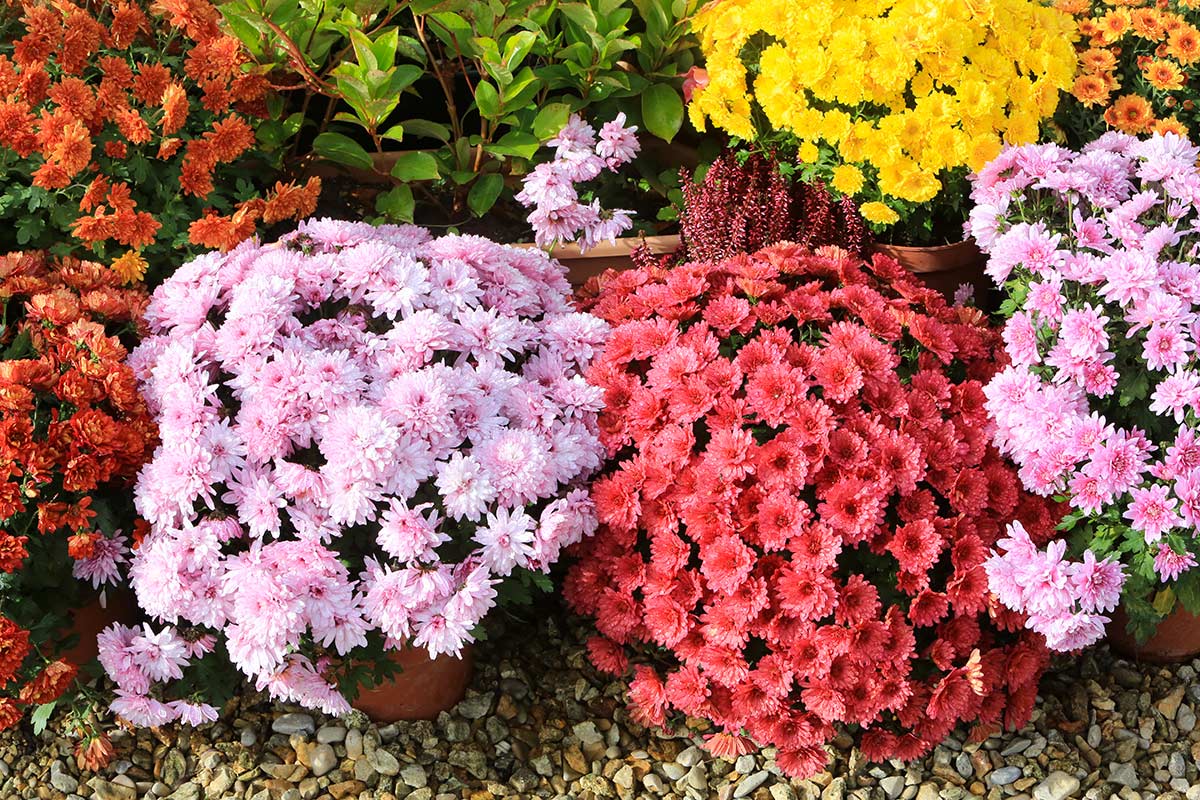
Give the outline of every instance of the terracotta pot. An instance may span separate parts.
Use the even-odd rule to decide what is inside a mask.
[[[573,286],[580,287],[590,278],[601,274],[608,269],[623,270],[633,268],[632,253],[644,242],[651,253],[657,255],[674,253],[680,245],[680,237],[676,235],[620,237],[613,243],[604,242],[582,253],[576,243],[566,244],[552,249],[549,254],[568,268],[568,279]],[[534,247],[533,243],[519,243],[516,247]]]
[[[873,245],[876,251],[892,257],[929,287],[941,292],[948,300],[952,300],[955,292],[962,283],[971,284],[975,289],[976,305],[987,307],[983,300],[989,296],[991,284],[984,271],[988,259],[971,238],[960,242],[943,246],[920,247],[880,244]]]
[[[361,689],[352,706],[365,713],[375,722],[386,723],[427,719],[434,719],[441,711],[450,709],[462,699],[473,674],[473,650],[467,645],[460,660],[446,654],[430,660],[426,649],[408,647],[389,653],[390,657],[402,670],[391,679],[372,689]]]
[[[138,610],[135,595],[129,590],[119,590],[107,589],[105,595],[105,603],[102,607],[98,593],[93,595],[88,603],[73,612],[69,627],[62,632],[63,639],[74,634],[78,636],[78,642],[70,648],[59,651],[58,655],[77,665],[83,665],[93,660],[98,655],[97,635],[112,623],[132,624],[136,621]]]
[[[1111,621],[1107,628],[1107,639],[1112,649],[1127,658],[1152,663],[1174,663],[1186,661],[1200,653],[1200,617],[1190,614],[1178,604],[1173,611],[1162,621],[1153,635],[1140,645],[1126,629],[1128,618],[1120,607],[1111,615]]]

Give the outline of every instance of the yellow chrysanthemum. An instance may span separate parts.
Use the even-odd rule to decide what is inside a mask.
[[[867,221],[877,224],[892,224],[900,220],[898,215],[892,208],[881,202],[873,201],[864,204],[860,206],[860,211],[862,215]]]
[[[863,187],[865,180],[861,170],[851,164],[844,164],[834,168],[831,184],[835,189],[843,194],[852,196],[858,193]]]
[[[819,157],[819,151],[815,144],[805,140],[800,146],[798,152],[798,159],[804,163],[815,163]]]
[[[143,279],[148,267],[147,261],[136,251],[130,250],[112,262],[110,268],[125,284],[132,284]]]

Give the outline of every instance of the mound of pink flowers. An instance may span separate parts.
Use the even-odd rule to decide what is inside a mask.
[[[989,602],[984,561],[1008,521],[1019,516],[1044,539],[1055,521],[1046,503],[1019,490],[1015,472],[990,444],[981,383],[994,373],[997,336],[974,309],[948,307],[939,294],[921,287],[895,262],[879,255],[870,263],[837,248],[805,249],[784,244],[714,263],[691,263],[664,270],[653,267],[607,276],[592,311],[615,325],[611,340],[588,374],[606,393],[599,424],[614,466],[593,484],[600,529],[580,546],[564,589],[569,603],[594,618],[599,634],[589,644],[596,666],[615,673],[631,672],[630,697],[636,720],[655,727],[680,714],[712,720],[711,751],[726,757],[773,745],[780,769],[798,777],[821,772],[829,757],[823,745],[844,729],[854,733],[869,760],[913,759],[934,748],[958,723],[975,723],[984,737],[1002,723],[1021,726],[1029,717],[1048,655],[1041,637],[1023,630],[1023,617]]]
[[[435,654],[459,654],[496,600],[500,584],[547,571],[562,549],[592,532],[597,521],[583,481],[601,464],[597,419],[603,393],[582,376],[609,327],[596,317],[572,310],[564,269],[539,251],[513,249],[471,235],[433,238],[423,229],[315,219],[274,245],[248,242],[225,254],[209,254],[189,262],[156,291],[147,314],[153,332],[131,359],[160,427],[162,444],[139,477],[135,502],[152,527],[130,569],[141,608],[168,627],[159,632],[113,628],[103,638],[101,659],[121,690],[114,710],[136,724],[159,724],[195,710],[167,705],[168,686],[209,653],[225,653],[238,669],[279,698],[336,713],[349,708],[335,683],[360,654],[413,645]]]
[[[1039,568],[1029,569],[1029,549],[1019,545],[1006,551],[1009,565],[997,564],[993,586],[1002,597],[1032,612],[1031,621],[1060,649],[1075,649],[1100,639],[1108,618],[1101,613],[1117,604],[1106,592],[1098,605],[1091,590],[1096,564],[1108,564],[1105,585],[1114,586],[1135,628],[1146,634],[1177,598],[1193,611],[1200,611],[1200,575],[1196,535],[1200,522],[1200,444],[1195,423],[1200,406],[1200,373],[1195,366],[1200,330],[1200,168],[1200,149],[1174,133],[1143,139],[1110,132],[1076,153],[1050,144],[1007,149],[974,178],[976,206],[969,228],[989,257],[988,272],[1011,290],[1010,317],[1003,333],[1011,364],[987,386],[987,408],[996,424],[995,444],[1018,464],[1023,484],[1035,493],[1066,497],[1074,509],[1063,525],[1083,562],[1062,563],[1062,549]],[[1002,585],[1011,572],[1037,574],[1032,603],[1022,603]],[[1151,602],[1165,588],[1167,604]],[[1092,576],[1086,582],[1075,579],[1079,569]]]

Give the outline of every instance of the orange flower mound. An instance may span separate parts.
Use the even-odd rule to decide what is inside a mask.
[[[55,700],[74,684],[79,665],[53,658],[57,642],[52,632],[76,603],[88,600],[80,591],[84,578],[97,586],[116,581],[128,547],[123,532],[133,535],[135,527],[130,492],[134,477],[157,443],[157,433],[146,403],[137,392],[133,369],[124,362],[130,347],[138,338],[149,299],[144,287],[125,288],[125,278],[103,265],[67,257],[53,260],[40,251],[0,256],[0,313],[6,324],[0,331],[0,569],[11,592],[0,593],[0,729],[19,721],[22,709]],[[52,624],[37,626],[39,640],[31,641],[30,626],[45,619]],[[29,570],[37,570],[37,581],[24,581]]]
[[[1067,133],[1070,145],[1082,145],[1109,129],[1135,134],[1172,131],[1196,140],[1200,135],[1200,118],[1195,110],[1200,80],[1200,3],[1190,0],[1056,0],[1056,8],[1075,17],[1080,37],[1076,44],[1079,70],[1068,100],[1060,105],[1057,122]]]
[[[137,263],[155,263],[177,247],[177,233],[190,230],[190,243],[199,247],[229,246],[234,233],[251,236],[258,226],[311,211],[321,184],[313,178],[298,196],[293,186],[280,198],[280,188],[246,199],[244,158],[260,158],[254,128],[267,114],[268,81],[255,70],[237,39],[221,31],[219,12],[210,0],[121,0],[111,3],[17,0],[19,23],[0,47],[0,128],[0,156],[7,158],[15,190],[40,189],[53,193],[53,200],[39,206],[10,202],[13,224],[0,230],[21,230],[14,242],[24,247],[57,245],[73,236],[80,256],[116,265],[125,277],[138,274]],[[222,210],[220,232],[216,231],[214,207]],[[40,211],[44,219],[24,220]]]

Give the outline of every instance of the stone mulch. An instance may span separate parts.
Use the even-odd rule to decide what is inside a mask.
[[[70,756],[72,744],[51,727],[37,740],[26,730],[0,735],[0,798],[132,800],[139,798],[273,800],[486,800],[490,798],[648,798],[670,800],[910,800],[1120,798],[1124,800],[1200,800],[1197,662],[1167,668],[1126,663],[1102,648],[1062,663],[1046,677],[1034,720],[1023,730],[970,745],[961,731],[920,763],[871,765],[846,743],[836,743],[829,771],[804,782],[781,777],[768,750],[730,762],[712,757],[699,747],[704,724],[683,725],[669,735],[648,731],[630,720],[622,702],[622,687],[589,668],[583,648],[584,630],[551,608],[534,622],[520,623],[509,637],[500,631],[477,649],[477,673],[467,698],[435,721],[375,726],[358,714],[338,720],[271,705],[255,694],[239,699],[220,722],[200,728],[113,733],[118,758],[99,775],[79,775]]]

